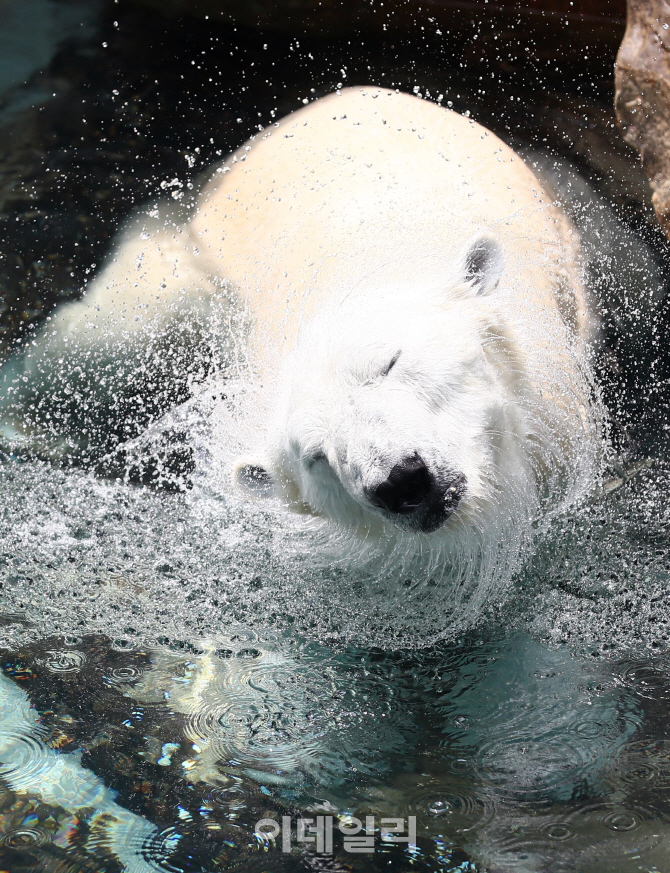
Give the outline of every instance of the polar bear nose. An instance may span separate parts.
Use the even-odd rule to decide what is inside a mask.
[[[366,489],[366,495],[374,506],[396,517],[399,521],[404,520],[406,525],[426,532],[434,531],[442,524],[455,508],[463,492],[465,484],[465,477],[461,475],[454,476],[448,484],[440,484],[417,453],[404,459],[392,468],[387,479],[376,486]]]

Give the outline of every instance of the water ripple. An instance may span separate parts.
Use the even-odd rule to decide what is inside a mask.
[[[44,657],[39,659],[38,663],[50,672],[60,674],[68,674],[78,672],[87,660],[86,655],[78,650],[72,649],[70,650],[51,650],[46,652]]]
[[[501,806],[486,832],[486,846],[483,853],[489,868],[499,870],[550,870],[556,873],[571,873],[575,870],[641,870],[639,858],[653,851],[665,840],[664,833],[665,827],[657,810],[632,803],[603,801],[588,804],[570,812],[556,814],[553,810],[544,816],[517,808]],[[630,868],[624,863],[628,858],[634,864]]]
[[[620,785],[623,790],[631,789],[644,790],[650,789],[665,791],[670,787],[670,741],[664,740],[638,740],[628,744],[618,760],[610,764],[608,774],[615,788]]]
[[[573,812],[557,816],[539,817],[515,814],[507,821],[504,816],[493,824],[488,835],[488,860],[493,869],[525,870],[528,859],[533,859],[533,869],[551,870],[557,873],[571,873],[575,870],[601,870],[640,869],[639,858],[650,853],[663,842],[665,825],[660,822],[658,811],[635,804],[602,801],[586,805]],[[623,863],[629,858],[634,865],[631,869]]]
[[[104,680],[107,684],[116,686],[121,685],[125,685],[136,681],[145,673],[144,669],[140,666],[134,664],[113,668],[105,673]]]
[[[572,743],[560,735],[544,738],[531,735],[513,735],[504,739],[496,740],[484,745],[479,751],[477,761],[477,771],[480,778],[498,794],[535,800],[552,799],[557,789],[566,787],[571,791],[573,786],[578,784],[585,771],[596,759],[598,752],[591,745]]]
[[[245,648],[221,676],[222,682],[204,689],[200,696],[192,700],[192,707],[186,717],[185,736],[201,747],[210,761],[221,761],[228,764],[259,769],[270,763],[273,769],[292,769],[317,766],[322,753],[327,714],[323,707],[329,705],[322,695],[312,693],[310,686],[292,665],[274,662],[268,657],[261,658],[260,652],[251,657]]]
[[[137,644],[132,640],[124,638],[117,638],[111,643],[110,648],[111,650],[119,652],[127,652],[135,650],[137,648]]]
[[[575,869],[573,841],[575,836],[574,831],[564,819],[552,817],[545,821],[531,816],[516,813],[509,821],[502,814],[499,821],[495,821],[487,834],[489,844],[484,852],[487,863],[491,869],[500,870],[520,871],[533,870],[550,870],[554,873],[566,873]],[[533,866],[528,866],[529,860]]]
[[[25,785],[36,785],[46,778],[48,774],[55,765],[57,760],[55,756],[48,754],[42,740],[31,735],[10,729],[2,729],[0,733],[0,776],[8,780],[14,787],[19,788]]]
[[[570,826],[564,821],[557,820],[546,822],[538,828],[539,833],[552,842],[563,842],[570,839],[574,836],[574,832]]]
[[[5,833],[0,839],[3,846],[13,849],[28,849],[44,845],[52,841],[52,836],[46,829],[36,826],[21,826]]]
[[[599,802],[587,806],[569,816],[566,823],[575,832],[575,838],[580,844],[579,849],[588,856],[597,857],[601,864],[611,863],[616,864],[622,857],[631,856],[635,857],[649,853],[665,839],[664,834],[666,826],[661,824],[662,817],[657,810],[636,804],[618,804],[614,802]]]
[[[223,809],[230,813],[234,813],[246,808],[249,804],[252,797],[252,792],[246,788],[241,779],[235,779],[231,777],[230,784],[213,788],[205,797],[213,807],[218,807]]]
[[[619,666],[618,677],[619,683],[643,699],[659,701],[670,701],[670,666],[667,659],[655,659],[653,664],[646,660],[632,660],[621,662]]]
[[[422,822],[427,818],[439,819],[439,827],[453,833],[466,833],[483,827],[494,815],[494,807],[484,798],[479,796],[470,782],[454,780],[445,781],[438,778],[427,778],[412,785],[405,785],[402,814],[420,816]]]
[[[390,766],[384,756],[405,742],[401,726],[408,717],[401,697],[371,673],[361,682],[331,655],[316,660],[302,653],[295,659],[258,641],[250,634],[235,633],[202,647],[207,651],[185,659],[165,651],[152,652],[152,665],[129,692],[139,703],[164,703],[184,716],[184,736],[194,750],[185,761],[175,757],[175,765],[185,769],[191,780],[217,784],[230,767],[242,768],[283,780],[293,775],[328,776],[329,783],[350,773],[373,772],[380,762],[386,767]],[[370,730],[374,730],[376,743],[370,743]]]
[[[169,827],[151,836],[143,845],[141,851],[141,856],[157,870],[168,871],[168,873],[183,873],[182,865],[175,866],[171,861],[177,853],[184,835],[180,830],[174,827]]]
[[[141,855],[151,866],[153,870],[169,873],[183,873],[187,870],[197,873],[204,873],[213,870],[239,870],[245,873],[267,873],[276,866],[272,861],[277,858],[273,852],[263,851],[263,847],[250,842],[248,833],[241,830],[223,830],[215,823],[213,830],[206,826],[208,849],[206,856],[199,862],[202,833],[192,832],[182,826],[170,826],[152,836],[142,846]],[[239,843],[235,845],[234,835],[239,835]],[[219,854],[212,858],[213,850]]]

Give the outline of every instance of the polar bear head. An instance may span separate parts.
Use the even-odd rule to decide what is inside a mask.
[[[484,233],[467,243],[450,274],[441,282],[398,287],[367,288],[320,312],[302,331],[295,350],[285,364],[279,401],[264,462],[248,459],[238,462],[234,477],[245,490],[259,494],[277,492],[293,508],[319,515],[366,534],[391,528],[427,535],[463,525],[464,520],[480,525],[482,513],[514,503],[521,491],[531,501],[536,489],[525,446],[526,420],[520,397],[523,391],[524,356],[507,332],[498,297],[498,284],[505,267],[502,247],[494,237]]]

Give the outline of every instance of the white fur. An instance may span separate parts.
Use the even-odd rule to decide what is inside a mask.
[[[358,554],[383,555],[401,569],[418,559],[427,571],[445,573],[456,582],[453,597],[482,597],[492,582],[510,577],[538,519],[578,498],[597,476],[602,417],[589,370],[588,347],[594,329],[579,268],[579,239],[568,218],[551,203],[537,179],[507,146],[475,122],[419,99],[378,89],[350,89],[302,108],[240,149],[204,184],[192,213],[156,221],[149,231],[131,227],[113,261],[92,284],[83,300],[63,308],[32,344],[5,369],[5,379],[14,382],[12,426],[16,427],[16,397],[28,396],[33,411],[50,405],[48,429],[69,409],[69,437],[92,408],[88,442],[94,441],[105,399],[119,417],[119,392],[135,392],[132,409],[142,409],[147,391],[190,364],[181,346],[215,347],[218,367],[242,361],[262,390],[252,396],[248,418],[256,423],[257,445],[237,466],[235,479],[248,490],[275,491],[291,508],[328,519],[353,537]],[[425,534],[374,506],[368,496],[401,459],[417,454],[438,479],[459,474],[465,484],[456,508],[437,530]],[[243,349],[220,336],[233,308],[234,301],[249,328]],[[62,404],[63,381],[73,380],[82,404]]]
[[[454,625],[462,609],[475,614],[492,588],[510,579],[531,543],[534,525],[586,493],[597,475],[600,438],[597,401],[589,402],[591,387],[583,349],[557,319],[554,324],[530,319],[527,312],[511,312],[504,296],[496,296],[495,282],[485,279],[486,295],[462,277],[450,285],[371,288],[338,306],[325,309],[304,327],[282,371],[279,393],[262,460],[248,461],[237,469],[238,479],[251,462],[255,475],[242,484],[246,491],[268,493],[268,479],[258,473],[268,471],[281,498],[295,510],[327,518],[354,537],[338,541],[338,551],[373,569],[376,577],[401,579],[408,574],[450,579]],[[371,505],[365,490],[386,479],[396,461],[417,452],[432,471],[463,473],[468,484],[455,512],[433,533],[413,531]],[[384,369],[397,357],[387,376]]]

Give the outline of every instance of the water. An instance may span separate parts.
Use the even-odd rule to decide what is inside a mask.
[[[139,455],[128,479],[110,463],[98,474],[0,457],[0,870],[63,873],[266,871],[492,871],[609,873],[670,870],[669,622],[670,470],[665,442],[654,438],[643,452],[658,460],[618,487],[556,518],[508,592],[485,603],[472,628],[451,632],[449,600],[435,580],[391,580],[376,567],[351,568],[320,528],[271,504],[244,503],[229,492],[222,459],[205,456],[190,489]],[[181,30],[116,6],[107,24],[97,23],[96,5],[33,0],[3,17],[10,53],[0,74],[5,125],[35,103],[45,103],[42,139],[19,154],[17,176],[35,181],[5,207],[5,249],[20,253],[24,270],[17,280],[14,260],[5,257],[3,327],[7,336],[77,291],[101,254],[112,223],[158,191],[160,181],[202,170],[256,129],[297,106],[304,95],[333,89],[347,66],[350,81],[391,80],[409,92],[417,81],[500,128],[506,139],[578,160],[583,171],[605,166],[595,185],[628,208],[643,187],[628,154],[606,143],[594,106],[577,104],[579,81],[611,98],[604,62],[569,81],[535,62],[525,80],[510,44],[487,92],[473,55],[465,66],[440,35],[435,48],[395,45],[296,43],[272,34],[214,32],[200,24]],[[320,816],[332,826],[332,848],[298,840],[297,820]],[[352,817],[372,818],[373,853],[352,853],[347,843]],[[416,836],[404,843],[381,837],[382,819],[416,817]],[[620,297],[619,267],[599,244],[604,297]],[[601,237],[628,259],[628,233],[599,217]],[[639,208],[631,221],[659,251],[660,243]],[[628,377],[637,400],[648,371],[635,367]],[[274,840],[256,830],[262,819],[278,823]],[[638,333],[628,330],[629,357],[639,360]],[[496,29],[488,18],[472,22],[473,33]],[[48,64],[65,39],[71,48]],[[500,92],[518,98],[501,109]]]
[[[3,496],[0,559],[3,565],[2,678],[0,685],[0,869],[19,870],[249,870],[357,869],[634,870],[666,870],[670,750],[666,714],[669,684],[667,570],[669,469],[658,464],[557,522],[504,604],[491,604],[475,630],[424,648],[365,646],[350,609],[332,591],[326,604],[314,596],[337,583],[332,575],[278,545],[256,505],[207,498],[203,491],[167,492],[39,464],[5,460],[0,468]],[[292,839],[291,853],[253,833],[258,820],[330,815],[335,827],[332,856]],[[375,854],[351,854],[337,825],[353,815],[375,817]],[[385,843],[378,832],[382,818],[416,816],[416,845]],[[376,633],[374,604],[365,615],[371,640]]]

